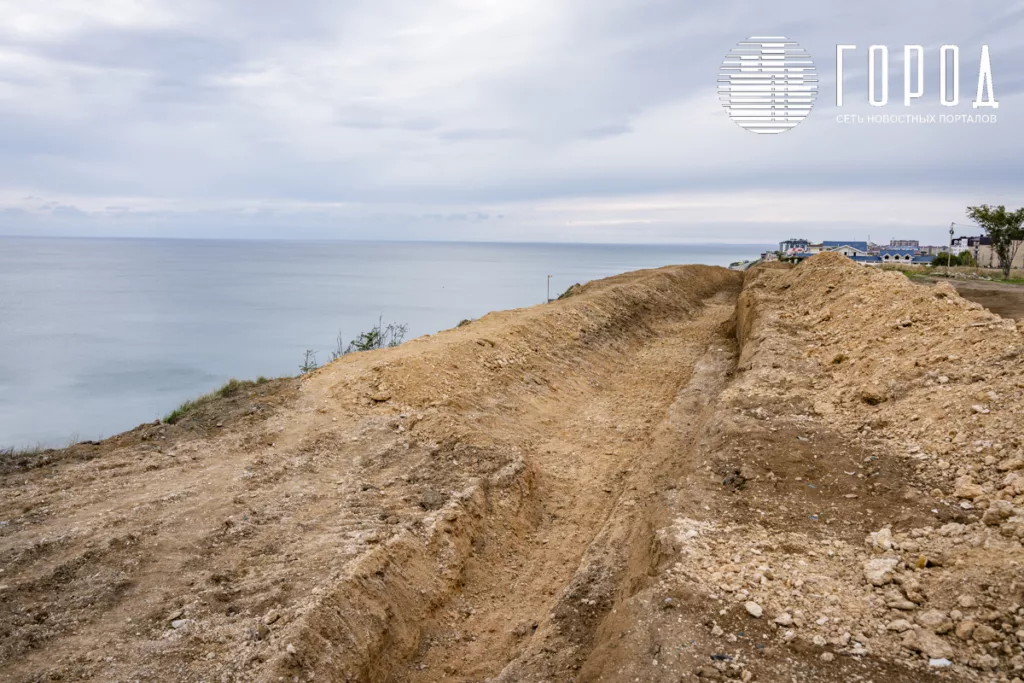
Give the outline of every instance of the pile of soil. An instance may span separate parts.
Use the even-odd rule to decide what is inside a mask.
[[[1019,430],[1024,390],[1022,327],[960,297],[947,283],[930,288],[824,253],[792,268],[756,268],[745,273],[693,265],[641,271],[594,282],[551,304],[500,313],[392,349],[348,355],[302,379],[268,383],[203,405],[201,415],[174,425],[147,425],[112,439],[7,463],[0,484],[0,672],[6,680],[203,681],[536,681],[1015,680],[1024,674],[1024,444]]]

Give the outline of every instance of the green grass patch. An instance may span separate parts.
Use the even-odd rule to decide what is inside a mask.
[[[903,274],[909,279],[913,281],[927,281],[930,276],[922,273],[903,270]]]
[[[39,455],[50,449],[40,446],[32,448],[16,448],[12,447],[0,448],[0,462],[12,461],[24,458],[31,458]]]
[[[216,399],[232,397],[242,391],[269,382],[268,378],[261,376],[254,380],[237,380],[233,378],[219,388],[209,393],[183,403],[176,408],[166,416],[163,421],[168,424],[174,424],[197,408]]]

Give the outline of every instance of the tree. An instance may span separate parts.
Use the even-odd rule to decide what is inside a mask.
[[[976,222],[987,234],[991,240],[993,250],[997,255],[1004,278],[1008,278],[1014,257],[1024,238],[1024,208],[1013,211],[1007,211],[1004,205],[994,206],[983,205],[967,208],[967,216]]]
[[[955,255],[951,255],[947,252],[942,252],[934,257],[931,263],[931,267],[954,266],[975,266],[974,260],[970,252],[965,251]]]

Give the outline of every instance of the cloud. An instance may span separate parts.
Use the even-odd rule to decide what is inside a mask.
[[[988,0],[940,8],[924,1],[824,6],[804,0],[771,4],[733,1],[703,3],[668,0],[483,0],[306,2],[162,0],[62,0],[46,3],[0,2],[0,183],[1,233],[352,237],[668,241],[744,239],[803,225],[819,233],[900,229],[916,237],[961,218],[965,204],[1024,200],[1018,161],[1024,149],[1024,44],[1021,6]],[[735,42],[760,33],[780,33],[799,41],[816,58],[822,90],[812,114],[798,129],[780,136],[753,136],[726,118],[715,92],[718,65]],[[902,45],[922,44],[926,51],[926,97],[914,104],[914,113],[946,113],[937,103],[938,46],[950,42],[961,44],[961,112],[970,113],[981,43],[990,44],[999,107],[997,124],[901,125],[836,123],[837,113],[875,114],[867,102],[867,46],[884,43],[890,49],[890,114],[902,113]],[[847,59],[842,113],[835,106],[835,43],[857,44]],[[437,221],[424,216],[467,217]]]

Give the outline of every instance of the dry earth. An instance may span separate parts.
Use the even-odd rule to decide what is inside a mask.
[[[981,304],[996,314],[1017,320],[1024,319],[1024,285],[980,280],[950,278],[944,279],[930,277],[918,279],[928,282],[933,283],[945,281],[950,283],[962,297]]]
[[[349,355],[300,380],[278,380],[205,405],[175,425],[146,425],[108,440],[5,462],[0,480],[0,679],[14,681],[334,681],[490,683],[586,681],[1011,681],[1024,677],[1024,472],[1022,327],[958,296],[946,282],[930,288],[823,253],[794,268],[758,268],[745,274],[696,265],[635,272],[584,285],[574,296],[548,305],[500,313],[390,350]]]

